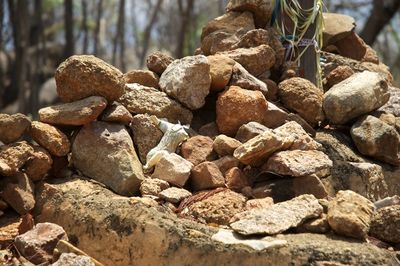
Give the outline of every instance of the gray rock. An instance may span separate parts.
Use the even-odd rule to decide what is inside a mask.
[[[265,131],[269,130],[267,127],[257,122],[253,122],[255,121],[244,124],[240,127],[236,134],[235,138],[241,142],[244,143],[262,133]]]
[[[114,102],[106,108],[102,115],[101,120],[107,122],[113,122],[128,125],[130,124],[133,118],[133,117],[129,111],[122,105],[117,102]]]
[[[35,204],[34,185],[32,181],[28,177],[26,174],[20,173],[15,178],[17,183],[8,182],[3,189],[2,193],[2,197],[15,211],[21,215],[23,215],[29,212],[34,208]]]
[[[29,118],[22,114],[18,113],[13,115],[4,114],[0,114],[0,141],[6,144],[16,141],[21,138],[21,137],[27,129],[28,129],[31,122]]]
[[[262,92],[265,97],[267,97],[268,93],[268,88],[266,84],[249,73],[243,66],[238,63],[235,63],[232,70],[232,76],[229,82],[229,85],[233,86],[237,86],[243,88],[243,89],[254,90]]]
[[[387,103],[385,103],[382,107],[377,110],[392,114],[397,117],[400,117],[400,89],[398,88],[393,87],[389,87],[389,91],[390,97]]]
[[[97,266],[91,261],[90,257],[85,256],[81,255],[77,255],[73,253],[62,253],[60,257],[55,263],[51,264],[53,266]]]
[[[176,186],[183,187],[188,179],[192,170],[193,164],[186,160],[180,156],[174,153],[164,153],[160,158],[158,162],[155,167],[154,173],[152,175],[153,178],[157,178],[168,182]]]
[[[182,188],[172,187],[164,190],[159,193],[158,196],[168,202],[170,202],[174,204],[176,204],[180,202],[184,199],[192,195],[192,193],[187,190]]]
[[[400,205],[395,205],[393,206],[386,207],[378,210],[372,218],[370,230],[370,234],[375,237],[383,241],[396,244],[400,243]]]

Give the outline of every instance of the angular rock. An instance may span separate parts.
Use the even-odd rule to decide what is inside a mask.
[[[213,91],[220,91],[225,89],[231,79],[233,67],[235,65],[235,61],[225,56],[218,55],[214,55],[212,56],[208,56],[207,58],[210,65],[211,85],[210,90]]]
[[[257,122],[250,122],[246,124],[241,125],[236,134],[235,138],[241,142],[244,143],[253,138],[263,133],[264,132],[270,130],[267,127]]]
[[[62,253],[60,257],[55,263],[51,264],[53,266],[78,266],[76,265],[83,266],[97,266],[91,261],[90,257],[82,255],[77,255],[74,253]]]
[[[234,157],[232,156],[224,156],[217,160],[211,162],[215,163],[221,172],[223,174],[224,174],[230,169],[234,167],[238,167],[240,165],[240,161]]]
[[[393,87],[389,87],[389,91],[390,97],[388,102],[384,104],[381,108],[378,109],[378,111],[384,111],[384,112],[392,114],[397,117],[400,117],[400,89],[398,88]]]
[[[344,66],[339,66],[330,72],[326,78],[326,82],[329,89],[330,88],[335,85],[345,80],[351,76],[355,73],[349,66],[343,65]]]
[[[216,121],[220,132],[229,136],[234,136],[242,125],[253,121],[261,123],[263,122],[265,112],[267,111],[267,102],[261,92],[255,91],[244,90],[239,87],[231,86],[228,90],[220,94],[217,101],[216,112],[217,117]]]
[[[301,125],[294,121],[290,121],[279,127],[273,131],[281,136],[291,140],[291,145],[286,149],[295,150],[320,150],[322,147],[322,145],[309,136],[305,130],[303,129]]]
[[[186,183],[189,178],[193,165],[192,163],[186,160],[180,156],[174,153],[169,153],[163,155],[158,162],[155,167],[154,173],[152,174],[152,178],[156,178],[167,181],[171,184],[179,187],[183,187]]]
[[[73,55],[66,60],[56,69],[55,78],[57,86],[57,93],[63,102],[71,102],[91,96],[101,96],[107,99],[107,101],[111,102],[118,99],[124,93],[124,87],[123,74],[116,68],[108,64],[102,60],[91,55]]]
[[[338,50],[340,55],[359,61],[361,61],[365,56],[367,52],[367,46],[363,40],[353,31],[351,33],[344,38],[339,40],[335,43],[335,45]]]
[[[266,198],[256,199],[251,199],[246,202],[246,210],[258,209],[263,210],[261,209],[266,209],[270,207],[275,204],[274,203],[273,198],[269,197],[264,197]]]
[[[98,96],[92,96],[76,101],[70,103],[66,103],[62,104],[43,108],[38,111],[39,117],[39,121],[45,123],[55,125],[69,125],[78,126],[86,124],[97,119],[97,118],[107,106],[107,101],[105,98]]]
[[[393,165],[400,165],[400,153],[399,149],[400,145],[400,136],[396,129],[377,118],[372,116],[365,116],[355,123],[351,129],[351,135],[354,142],[361,154],[373,157]]]
[[[295,196],[299,196],[305,194],[310,194],[315,196],[316,198],[321,199],[325,198],[329,195],[328,194],[327,190],[317,175],[313,174],[313,175],[299,177],[297,178],[293,178],[292,188]]]
[[[323,35],[324,47],[326,47],[347,36],[355,29],[356,25],[354,18],[346,15],[334,13],[323,13],[324,25]]]
[[[263,120],[263,125],[267,126],[269,128],[275,128],[284,124],[288,119],[288,113],[280,108],[274,104],[270,102],[268,102],[268,107]]]
[[[200,135],[207,136],[213,138],[215,138],[218,134],[219,136],[219,131],[216,122],[213,122],[206,124],[199,128],[198,132]]]
[[[385,80],[377,73],[366,71],[354,74],[349,78],[335,85],[324,95],[323,108],[327,117],[332,124],[344,124],[349,121],[362,115],[375,110],[384,105],[389,99],[390,95],[388,92],[388,86]]]
[[[243,89],[259,91],[266,97],[268,94],[268,88],[266,84],[252,75],[242,66],[238,63],[235,63],[232,70],[232,76],[229,82],[230,87],[231,86],[237,86],[242,88]]]
[[[38,181],[45,177],[47,173],[48,173],[52,166],[53,161],[50,154],[43,148],[39,146],[33,146],[33,152],[31,157],[26,163],[24,167],[25,168],[25,172],[32,181]]]
[[[32,147],[25,141],[16,142],[16,143],[0,146],[0,174],[6,176],[12,176],[17,174],[22,166],[26,163],[29,158],[31,158],[32,154],[34,151]]]
[[[400,205],[391,206],[379,209],[374,215],[371,221],[370,231],[370,235],[371,235],[383,241],[396,244],[400,243]]]
[[[211,82],[210,70],[210,66],[206,57],[201,55],[196,56],[189,56],[175,61],[168,66],[161,76],[159,84],[161,89],[168,95],[175,99],[190,109],[195,110],[201,108],[205,103],[205,97],[209,94]]]
[[[184,124],[190,124],[193,117],[193,115],[190,110],[189,110],[176,101],[168,97],[166,93],[157,90],[153,88],[142,86],[138,84],[129,84],[129,88],[125,93],[118,101],[128,109],[130,113],[137,114],[146,114],[154,115],[160,118],[166,118],[170,122],[177,123],[178,121]]]
[[[248,11],[252,13],[254,17],[255,25],[259,28],[264,28],[270,21],[272,14],[273,10],[273,6],[272,1],[268,0],[230,0],[226,8],[227,11],[236,11],[241,12]]]
[[[100,182],[109,187],[118,194],[129,196],[138,194],[141,181],[144,180],[141,164],[136,154],[133,143],[128,132],[123,125],[114,124],[100,121],[92,122],[82,127],[76,137],[72,146],[72,162],[77,169],[87,176]]]
[[[231,228],[235,231],[241,234],[246,235],[263,234],[274,235],[285,231],[292,227],[296,227],[306,220],[306,219],[319,217],[323,210],[322,206],[320,205],[315,197],[311,195],[302,195],[291,200],[273,205],[269,208],[265,209],[257,209],[244,212],[237,215],[238,220],[230,224]]]
[[[2,197],[15,211],[21,215],[23,215],[29,212],[34,208],[35,204],[34,185],[32,181],[28,178],[26,174],[21,173],[15,177],[17,183],[8,182],[5,186],[2,193]]]
[[[16,141],[21,138],[21,137],[27,129],[28,129],[31,122],[29,118],[22,114],[18,113],[13,115],[4,114],[0,114],[0,141],[6,144]]]
[[[61,157],[66,155],[69,153],[71,144],[68,138],[62,131],[51,125],[44,123],[35,121],[31,123],[30,134],[34,141],[35,141],[42,146],[53,155]]]
[[[176,204],[180,202],[184,199],[191,196],[193,194],[187,190],[182,188],[172,187],[164,190],[159,193],[158,196],[168,202],[170,202],[174,204]]]
[[[203,162],[193,167],[190,179],[193,190],[197,191],[216,188],[225,186],[225,180],[223,175],[216,164],[212,162]]]
[[[224,175],[225,177],[226,186],[227,188],[237,192],[241,192],[243,188],[249,186],[249,182],[248,178],[239,167],[234,167],[226,171]]]
[[[149,70],[154,72],[161,76],[161,75],[165,70],[168,66],[170,64],[175,60],[170,56],[166,54],[159,52],[154,52],[148,56],[146,60],[147,66]]]
[[[142,182],[140,186],[140,191],[142,196],[150,195],[153,196],[158,196],[159,193],[164,190],[170,187],[169,183],[166,181],[156,178],[145,178]]]
[[[317,87],[309,81],[305,79],[296,77],[284,81],[279,84],[279,88],[278,92],[281,100],[284,106],[291,110],[296,112],[309,123],[313,126],[324,120],[325,117],[322,109],[323,97],[323,91]]]
[[[303,232],[308,232],[312,233],[323,234],[329,232],[330,229],[329,224],[327,220],[326,214],[323,213],[320,218],[312,219],[309,220],[300,225],[296,230],[296,232],[302,233]]]
[[[190,138],[182,144],[181,149],[181,153],[183,158],[184,158],[190,162],[195,166],[201,163],[206,161],[210,161],[216,159],[216,155],[213,151],[213,141],[210,137],[200,136],[195,136]]]
[[[158,89],[159,87],[159,77],[153,72],[149,70],[133,70],[124,74],[124,79],[125,83],[137,83],[144,86],[148,87],[152,87]]]
[[[337,234],[360,239],[365,239],[369,230],[371,220],[374,210],[374,206],[372,202],[358,194],[352,191],[338,191],[335,199],[331,201],[328,207],[327,219],[330,226],[333,230]]]
[[[242,143],[239,141],[233,138],[231,138],[225,135],[218,135],[214,140],[213,144],[213,148],[219,156],[223,157],[224,156],[229,155],[233,155],[234,150],[239,147]]]
[[[278,101],[278,86],[276,82],[270,79],[260,78],[260,80],[266,84],[268,89],[268,92],[266,96],[265,96],[268,101],[274,101],[274,102]]]
[[[102,115],[101,120],[107,122],[113,122],[128,125],[132,122],[133,118],[133,117],[129,111],[121,104],[118,103],[118,102],[114,102],[106,108]]]

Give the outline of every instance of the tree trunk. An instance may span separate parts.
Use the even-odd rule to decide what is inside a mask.
[[[118,22],[117,20],[116,34],[114,39],[112,57],[112,64],[116,66],[116,63],[118,47],[119,45],[120,51],[120,58],[119,56],[120,62],[120,67],[121,67],[123,71],[125,67],[125,59],[123,58],[124,54],[124,48],[125,50],[124,43],[124,33],[125,9],[125,0],[121,0],[119,1]]]
[[[185,42],[188,29],[190,29],[190,18],[193,11],[194,5],[194,0],[186,0],[187,4],[185,10],[183,6],[182,0],[178,0],[178,5],[180,13],[181,18],[181,22],[180,29],[178,37],[178,41],[175,53],[175,57],[178,58],[182,58],[184,55]]]
[[[0,1],[0,52],[2,52],[4,51],[3,46],[3,30],[4,12],[4,1]],[[5,69],[3,69],[3,65],[0,65],[0,108],[3,107],[3,98],[5,87],[4,77],[4,73]]]
[[[97,13],[95,30],[94,35],[94,52],[93,50],[94,55],[98,56],[100,54],[100,50],[99,47],[101,46],[100,43],[99,39],[101,23],[101,20],[103,12],[103,0],[99,0],[98,2],[97,9]]]
[[[87,10],[87,2],[86,0],[82,0],[81,2],[82,8],[82,23],[81,27],[83,32],[83,36],[82,51],[83,54],[87,54],[88,52],[88,30],[87,15],[88,17]]]
[[[65,38],[65,49],[64,54],[66,58],[74,54],[75,47],[74,46],[74,35],[73,14],[73,0],[64,0],[64,5],[65,11],[64,18]]]

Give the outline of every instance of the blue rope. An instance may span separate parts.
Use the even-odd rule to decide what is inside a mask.
[[[274,25],[277,18],[279,14],[281,7],[281,1],[279,0],[275,0],[275,5],[272,16],[271,21],[271,26],[273,26]]]

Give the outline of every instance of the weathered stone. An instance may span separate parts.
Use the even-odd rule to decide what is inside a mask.
[[[44,123],[35,121],[31,123],[30,134],[34,141],[35,141],[42,146],[54,156],[64,156],[69,153],[71,144],[68,138],[62,131],[51,125]]]
[[[72,161],[75,167],[85,175],[102,183],[109,187],[114,191],[119,194],[128,196],[138,194],[141,181],[144,180],[141,164],[136,154],[133,143],[128,132],[123,125],[99,121],[92,122],[82,127],[76,137],[72,146]]]
[[[251,199],[247,201],[246,202],[246,210],[259,209],[259,210],[266,209],[270,207],[275,204],[274,203],[273,198],[269,197],[264,197],[266,198],[255,199]]]
[[[345,65],[343,66],[339,66],[330,72],[326,78],[326,83],[328,87],[329,88],[345,80],[351,76],[355,73],[351,68],[351,67]]]
[[[315,196],[316,198],[321,199],[325,198],[329,195],[324,185],[321,181],[319,177],[317,175],[313,174],[314,175],[305,176],[294,178],[293,179],[292,188],[295,196],[299,196],[305,194],[310,194]]]
[[[389,87],[389,91],[390,97],[387,103],[385,103],[382,107],[377,110],[392,114],[397,117],[400,117],[400,89],[398,88],[393,87]]]
[[[285,231],[292,227],[296,227],[306,220],[306,219],[319,217],[323,210],[322,206],[320,205],[315,197],[311,195],[302,195],[291,200],[273,205],[269,208],[265,209],[255,209],[241,213],[234,217],[234,222],[230,224],[231,228],[237,232],[244,235],[263,234],[274,235]]]
[[[240,168],[236,167],[233,167],[226,171],[224,175],[225,177],[226,187],[232,190],[237,192],[241,192],[242,189],[248,186],[249,186],[249,181],[247,177]]]
[[[266,84],[268,89],[268,92],[266,96],[265,96],[268,101],[277,101],[278,99],[278,86],[276,82],[270,79],[260,78],[260,80]]]
[[[370,232],[371,235],[381,240],[388,242],[397,244],[400,243],[400,205],[391,206],[379,209],[373,216],[371,221]]]
[[[133,118],[132,114],[121,104],[120,105],[118,102],[114,102],[106,108],[102,115],[101,120],[107,122],[113,122],[128,125],[132,122]]]
[[[267,111],[267,102],[261,92],[255,91],[244,90],[239,87],[231,86],[228,90],[220,94],[217,101],[216,112],[217,117],[216,121],[220,132],[229,136],[234,136],[242,125],[253,121],[261,123],[263,122],[265,112]]]
[[[323,35],[324,47],[326,47],[347,36],[355,29],[356,24],[354,18],[346,15],[333,13],[323,13],[324,25]]]
[[[148,69],[160,75],[163,73],[168,66],[170,64],[175,60],[170,56],[166,54],[159,52],[154,52],[148,56],[146,61]]]
[[[208,123],[199,128],[198,132],[200,135],[207,136],[211,138],[215,138],[219,133],[218,127],[216,123],[217,122],[212,122]]]
[[[215,163],[221,172],[223,174],[224,174],[230,169],[234,167],[238,167],[240,165],[240,161],[234,157],[232,156],[226,156],[222,157],[217,160],[213,161],[213,163]]]
[[[354,142],[361,154],[370,156],[394,165],[400,165],[400,153],[399,149],[400,145],[400,137],[395,128],[372,116],[367,116],[362,118],[353,125],[350,132]]]
[[[366,48],[366,52],[361,60],[363,62],[369,62],[374,64],[379,65],[380,63],[379,57],[376,51],[370,46],[366,44],[365,43]]]
[[[6,144],[16,141],[21,138],[24,133],[28,128],[31,122],[29,118],[22,114],[18,113],[13,115],[4,114],[0,114],[0,141]]]
[[[338,50],[340,55],[359,61],[361,61],[364,57],[367,51],[367,47],[364,41],[353,31],[351,33],[342,39],[341,39],[334,43]]]
[[[145,178],[142,182],[140,186],[140,191],[142,196],[150,195],[153,196],[158,196],[159,193],[164,190],[170,187],[168,182],[157,178]]]
[[[3,211],[7,209],[8,207],[8,205],[4,200],[0,199],[0,210]]]
[[[230,87],[231,86],[237,86],[243,89],[259,91],[266,97],[268,94],[268,89],[266,84],[258,79],[252,75],[242,66],[238,63],[235,63],[232,70],[233,71],[232,76],[229,82]]]
[[[197,191],[216,188],[225,186],[225,180],[223,175],[216,164],[212,162],[203,162],[193,167],[190,179],[193,190]]]
[[[371,220],[374,210],[374,206],[372,202],[358,194],[352,191],[346,190],[348,191],[339,191],[334,200],[330,202],[328,209],[327,218],[330,226],[337,234],[361,239],[365,239],[369,230]]]
[[[231,138],[225,135],[219,135],[214,139],[213,146],[214,151],[216,151],[218,155],[222,157],[228,155],[233,155],[234,150],[239,147],[242,143],[239,141],[233,138]]]
[[[294,121],[290,121],[279,127],[273,130],[274,132],[285,138],[290,139],[291,145],[286,149],[295,150],[320,150],[322,147],[322,145],[309,136],[305,130],[301,126],[301,125]]]
[[[22,166],[26,163],[29,158],[31,158],[32,154],[34,151],[32,147],[25,141],[22,141],[11,144],[0,146],[0,174],[6,176],[12,176],[17,174]]]
[[[181,153],[183,157],[194,165],[197,165],[205,161],[210,161],[216,159],[216,155],[213,151],[213,141],[210,137],[200,136],[195,136],[190,138],[182,144],[181,149]]]
[[[54,263],[50,265],[55,266],[78,266],[76,265],[83,266],[97,266],[91,261],[90,257],[82,255],[77,255],[74,253],[62,253],[58,260]]]
[[[253,138],[263,133],[264,132],[270,130],[267,127],[257,122],[250,122],[246,124],[241,125],[236,134],[235,138],[241,142],[244,143]]]
[[[162,156],[157,164],[156,164],[154,172],[152,175],[153,178],[157,178],[168,182],[176,186],[183,187],[188,179],[190,175],[193,165],[192,163],[186,160],[180,156],[174,153],[167,153]]]
[[[227,11],[236,11],[241,12],[248,11],[252,13],[254,17],[255,25],[259,28],[264,28],[270,21],[272,14],[273,10],[273,6],[272,1],[268,0],[230,0],[226,8]]]
[[[324,120],[324,113],[322,109],[323,95],[323,91],[317,88],[314,84],[307,80],[302,78],[292,78],[279,83],[279,93],[280,99],[286,108],[296,112],[302,117],[309,123],[313,126]]]
[[[52,166],[53,161],[50,154],[43,148],[39,146],[33,146],[33,152],[31,157],[26,163],[24,167],[25,168],[25,172],[32,181],[38,181],[45,177],[47,173],[48,173]]]
[[[74,55],[65,60],[56,70],[55,76],[58,94],[62,101],[66,102],[70,102],[85,98],[89,96],[101,96],[107,99],[107,101],[111,102],[118,99],[124,92],[124,87],[123,74],[116,68],[108,64],[102,60],[91,55]]]
[[[212,56],[208,56],[207,58],[210,65],[211,85],[210,90],[213,91],[220,91],[224,89],[228,84],[231,79],[233,67],[235,65],[235,61],[225,56],[218,55],[214,55]]]
[[[275,128],[282,125],[287,121],[288,117],[288,113],[277,106],[271,102],[268,102],[268,107],[263,120],[263,125],[267,126],[269,128]]]
[[[97,266],[103,266],[105,265],[101,263],[92,257],[91,257],[86,253],[69,242],[64,240],[59,240],[53,253],[53,260],[57,259],[55,258],[60,258],[63,253],[72,253],[76,255],[83,256],[87,257],[93,264],[90,265]],[[73,266],[75,265],[70,265]]]
[[[5,186],[2,193],[2,197],[15,211],[21,215],[23,215],[29,212],[34,208],[35,204],[34,186],[33,182],[29,179],[27,175],[20,173],[15,178],[17,183],[8,182]]]
[[[167,118],[169,122],[177,123],[178,121],[185,124],[190,124],[192,119],[193,115],[190,110],[189,110],[176,101],[168,97],[166,93],[157,90],[153,88],[143,86],[136,84],[129,84],[129,87],[125,93],[118,101],[128,109],[131,113],[136,114],[146,114],[154,115],[160,118]]]
[[[97,119],[97,118],[107,106],[107,101],[105,98],[97,96],[92,96],[76,101],[70,103],[66,103],[62,104],[43,108],[38,111],[39,117],[39,121],[45,123],[55,125],[70,125],[77,126],[86,124]]]
[[[297,114],[293,113],[289,113],[288,116],[288,121],[294,121],[298,123],[310,136],[315,137],[316,135],[316,130],[306,121],[300,116]]]
[[[195,110],[201,108],[205,103],[205,97],[209,94],[211,82],[210,70],[210,66],[206,57],[201,55],[196,56],[189,56],[172,62],[163,73],[160,78],[159,86],[168,95],[175,99],[190,109]]]
[[[47,264],[52,262],[53,255],[53,251],[57,244],[60,239],[68,240],[67,234],[62,227],[56,224],[50,223],[38,223],[33,229],[29,231],[24,234],[20,235],[15,238],[15,245],[18,250],[24,257],[29,259],[29,261],[35,264],[39,264],[43,263]]]
[[[329,232],[330,228],[329,223],[328,223],[326,214],[322,213],[320,218],[312,219],[306,221],[297,228],[296,227],[296,232],[302,233],[306,232],[323,234]]]
[[[323,108],[328,119],[334,124],[343,124],[362,115],[375,110],[384,105],[389,99],[390,95],[388,92],[388,85],[379,74],[367,71],[354,74],[349,78],[333,86],[324,96]]]
[[[158,89],[159,87],[159,77],[154,72],[147,70],[133,70],[124,74],[124,79],[125,83],[137,83],[144,86],[148,87],[152,87]]]
[[[159,193],[158,196],[162,199],[168,202],[170,202],[174,204],[176,204],[180,202],[184,199],[191,196],[193,194],[187,190],[182,188],[172,187],[164,190]]]

